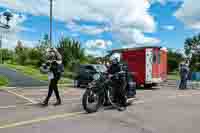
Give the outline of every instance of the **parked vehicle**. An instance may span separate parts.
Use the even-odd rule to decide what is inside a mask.
[[[76,76],[74,80],[76,82],[74,83],[76,87],[80,87],[84,85],[85,86],[93,80],[93,75],[100,72],[106,72],[107,70],[107,69],[105,65],[93,64],[83,64],[85,65],[80,65],[77,70],[76,73],[77,76]]]
[[[167,49],[165,48],[160,47],[156,46],[151,46],[153,47],[139,47],[127,49],[119,49],[111,51],[111,55],[113,53],[121,53],[121,60],[127,63],[128,64],[129,72],[131,72],[134,77],[136,81],[137,86],[139,86],[143,85],[146,87],[150,88],[166,80],[167,78]]]
[[[89,113],[97,112],[99,108],[103,106],[105,103],[108,104],[109,104],[118,109],[120,108],[119,105],[119,103],[116,103],[114,97],[114,89],[118,89],[119,88],[114,88],[111,86],[113,81],[108,78],[108,74],[104,73],[98,73],[93,76],[93,80],[88,86],[83,96],[82,100],[82,104],[85,111]],[[131,105],[130,104],[135,100],[134,94],[131,98],[130,95],[128,96],[129,90],[127,83],[128,85],[128,81],[125,81],[127,82],[123,84],[124,88],[123,90],[125,90],[127,104]],[[126,74],[127,73],[122,71],[114,75],[114,78],[120,80],[125,77]]]

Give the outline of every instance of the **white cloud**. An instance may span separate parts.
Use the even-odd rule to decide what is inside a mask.
[[[86,49],[85,52],[88,56],[89,55],[96,57],[102,57],[104,55],[103,51],[98,50]]]
[[[98,57],[104,56],[106,53],[105,53],[110,46],[112,46],[112,43],[109,39],[108,41],[106,40],[96,39],[98,40],[88,40],[85,44],[86,48],[85,50],[86,54]]]
[[[100,49],[105,49],[112,45],[112,42],[111,41],[107,41],[99,39],[100,40],[88,40],[85,45],[86,45],[86,48],[90,49],[94,49],[92,50],[97,49],[95,50]]]
[[[182,55],[184,57],[186,57],[185,50],[184,48],[174,49],[176,48],[172,49],[171,48],[172,52],[175,52]]]
[[[79,25],[73,22],[69,22],[71,23],[68,23],[67,28],[68,28],[72,31],[75,32],[79,32],[90,35],[96,35],[101,34],[105,32],[108,32],[109,30],[109,28],[108,27],[104,27],[93,25],[94,26],[88,25]]]
[[[185,0],[151,0],[152,3],[158,2],[163,5],[164,5],[168,2],[174,2],[175,3],[180,2]]]
[[[166,25],[162,27],[164,30],[168,30],[171,31],[175,30],[175,26],[171,25]]]
[[[196,29],[200,29],[200,19],[199,14],[200,16],[200,11],[199,0],[185,0],[182,6],[181,5],[181,9],[180,7],[175,14],[175,16],[185,24],[191,28]]]
[[[177,49],[174,51],[183,55],[185,54],[185,49],[181,48],[183,49],[179,48],[181,49]]]
[[[77,33],[72,33],[72,37],[79,37],[79,34]]]
[[[146,37],[140,30],[134,29],[120,29],[120,30],[115,32],[116,34],[116,39],[118,38],[122,38],[119,40],[123,40],[121,41],[123,45],[133,46],[136,45],[155,45],[161,42],[159,39],[150,37]],[[128,46],[123,46],[126,47]]]
[[[36,32],[36,29],[27,27],[19,26],[21,27],[19,27],[21,31],[34,32]]]
[[[120,35],[119,39],[123,41],[127,39],[128,42],[134,42],[136,38],[135,38],[133,34],[127,34],[128,33],[123,31],[127,30],[128,32],[134,32],[135,28],[142,33],[148,32],[150,33],[156,31],[156,26],[154,18],[150,15],[149,10],[151,3],[147,0],[123,0],[123,2],[120,0],[62,0],[56,0],[54,4],[54,10],[53,14],[55,19],[66,22],[68,24],[74,20],[90,21],[102,23],[106,23],[105,27],[98,27],[87,25],[74,28],[79,31],[94,35],[109,31],[113,32],[113,36]],[[15,1],[7,0],[1,0],[0,6],[7,7],[19,11],[33,14],[34,15],[49,15],[49,0],[13,0]],[[152,41],[152,39],[144,37],[144,42],[148,41]],[[75,26],[77,26],[77,22],[76,24]]]
[[[34,46],[36,42],[20,39],[20,37],[18,35],[19,32],[24,31],[35,32],[35,30],[34,29],[21,26],[22,23],[27,19],[25,15],[20,15],[16,13],[13,13],[12,12],[13,16],[9,23],[10,27],[11,28],[7,29],[0,28],[0,35],[2,38],[2,46],[3,48],[7,48],[11,49],[15,48],[16,45],[18,40],[21,40],[25,46],[29,47],[33,47],[33,44]],[[1,17],[1,22],[6,23],[5,18]]]
[[[133,26],[140,27],[145,31],[150,31],[154,30],[155,27],[153,18],[149,15],[148,10],[150,6],[149,2],[146,0],[124,0],[122,3],[121,0],[100,0],[102,1],[96,0],[79,0],[73,1],[75,0],[68,0],[66,3],[66,0],[56,0],[54,4],[54,17],[57,19],[67,22],[74,19],[90,20],[95,21],[109,21],[109,23],[114,24],[119,24],[122,26]],[[20,11],[27,12],[36,15],[49,15],[49,0],[16,0],[12,1],[8,0],[1,0],[0,6],[2,6],[6,7]]]
[[[17,43],[19,37],[15,36],[16,37],[13,36],[9,38],[3,38],[2,41],[2,48],[14,49],[16,47]],[[35,45],[36,47],[36,45],[38,42],[27,40],[20,40],[25,47],[29,47],[33,48]]]

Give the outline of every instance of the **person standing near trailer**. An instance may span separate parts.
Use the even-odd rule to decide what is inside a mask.
[[[187,65],[182,63],[181,65],[180,63],[180,71],[179,72],[181,81],[180,82],[179,89],[186,89],[187,87],[187,82],[189,74],[189,69]]]

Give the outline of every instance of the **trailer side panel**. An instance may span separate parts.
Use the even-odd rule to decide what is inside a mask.
[[[126,51],[122,52],[122,57],[124,61],[128,64],[129,70],[131,72],[132,72],[137,83],[137,85],[140,85],[145,83],[145,63],[146,65],[145,60],[145,49],[141,49],[141,50]]]

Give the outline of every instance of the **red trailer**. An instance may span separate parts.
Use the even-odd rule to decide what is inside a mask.
[[[121,54],[121,59],[127,63],[129,68],[129,71],[134,75],[134,79],[135,79],[138,86],[143,85],[146,87],[151,87],[166,80],[167,78],[167,49],[165,48],[154,46],[150,47],[139,47],[127,49],[121,49],[113,50],[112,53],[116,53],[116,52]]]

